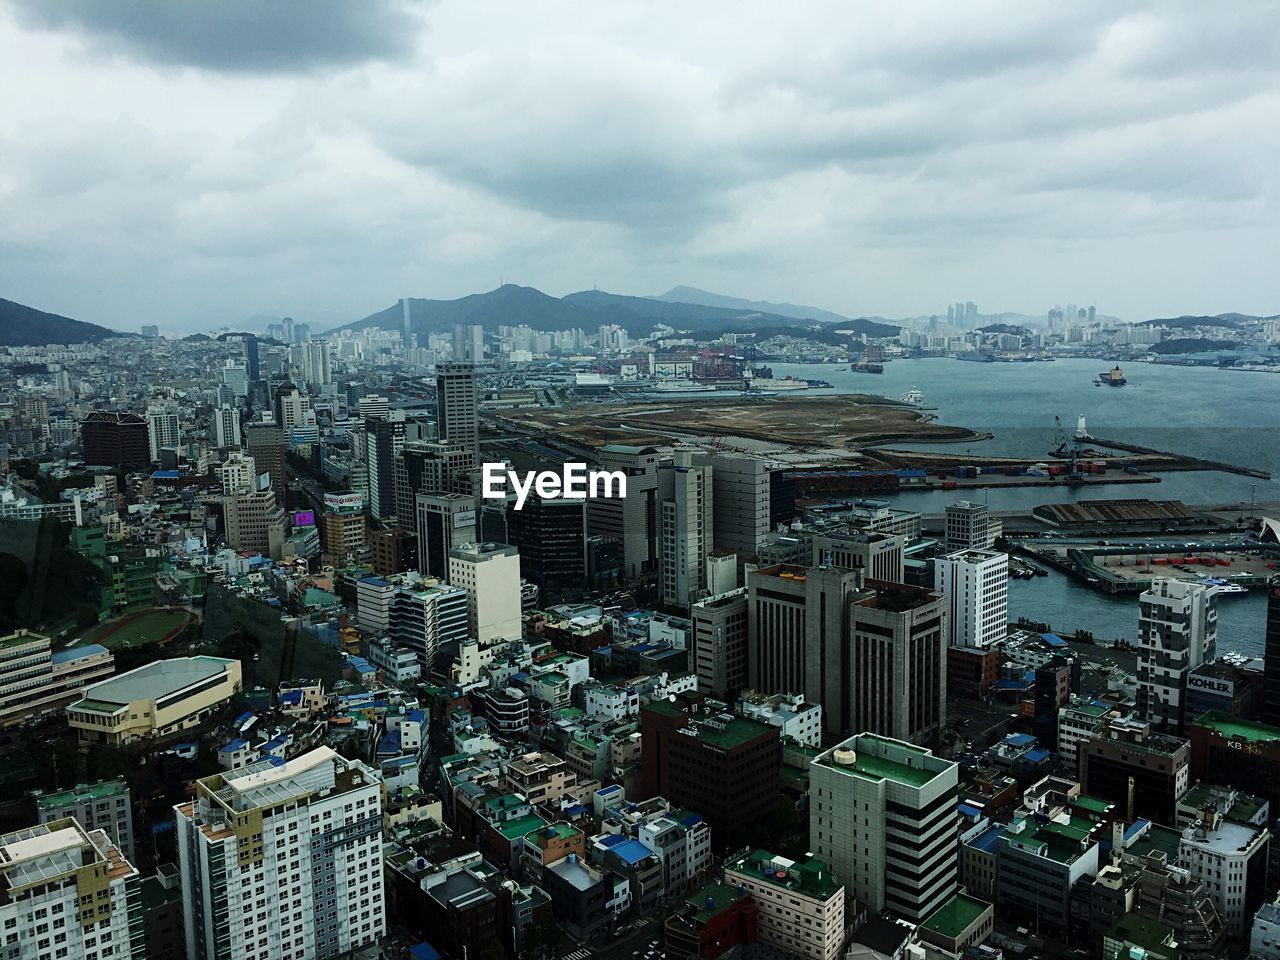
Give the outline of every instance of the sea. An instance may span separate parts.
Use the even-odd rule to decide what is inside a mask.
[[[804,395],[867,393],[898,399],[913,386],[924,394],[924,406],[941,423],[993,434],[992,439],[943,444],[886,443],[898,450],[948,450],[982,456],[1045,457],[1054,445],[1057,417],[1070,436],[1082,414],[1092,436],[1269,471],[1270,481],[1216,471],[1190,471],[1162,474],[1160,483],[1041,488],[1026,487],[969,491],[967,497],[984,501],[994,510],[1023,510],[1048,502],[1137,497],[1180,500],[1193,505],[1280,501],[1280,374],[1146,363],[1124,364],[1125,387],[1095,386],[1093,380],[1112,364],[1094,359],[1059,359],[1051,362],[981,363],[941,357],[888,361],[883,375],[852,373],[846,364],[769,364],[776,375],[829,381],[833,387],[808,391]],[[1137,597],[1101,594],[1053,570],[1048,577],[1010,581],[1010,618],[1025,616],[1067,634],[1086,629],[1100,640],[1137,639]],[[1233,651],[1260,657],[1264,642],[1265,598],[1260,589],[1241,597],[1220,599],[1218,652]],[[896,505],[930,515],[961,498],[953,491],[902,492],[890,498]]]

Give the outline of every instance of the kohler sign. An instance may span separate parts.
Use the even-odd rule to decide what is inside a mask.
[[[1234,681],[1213,677],[1190,674],[1187,679],[1187,688],[1202,690],[1209,693],[1230,698],[1234,696]]]

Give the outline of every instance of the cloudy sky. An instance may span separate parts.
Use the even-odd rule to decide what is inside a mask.
[[[811,303],[849,314],[897,317],[945,311],[947,301],[974,299],[982,309],[1040,313],[1057,302],[1096,303],[1100,311],[1133,320],[1189,312],[1280,312],[1275,253],[1280,249],[1280,5],[1273,3],[776,3],[526,3],[365,1],[0,0],[0,296],[121,329],[154,322],[173,332],[238,324],[251,315],[287,313],[320,325],[358,318],[404,296],[455,297],[516,281],[558,295],[585,288],[651,295],[681,283],[751,298]]]

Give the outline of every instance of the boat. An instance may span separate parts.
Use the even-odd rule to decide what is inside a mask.
[[[901,396],[901,401],[914,406],[922,406],[924,401],[924,394],[916,387],[912,387]]]
[[[1248,589],[1241,584],[1220,578],[1202,577],[1196,581],[1202,584],[1214,587],[1216,595],[1223,596],[1240,596],[1248,593]]]
[[[707,392],[716,390],[713,386],[689,380],[664,380],[656,383],[653,388],[655,392]]]
[[[749,391],[770,393],[775,392],[784,392],[808,389],[810,385],[806,380],[798,379],[789,376],[779,379],[756,378],[747,380]]]
[[[1127,381],[1121,368],[1118,365],[1113,367],[1110,371],[1099,373],[1097,383],[1116,387],[1125,385]]]
[[[850,363],[850,372],[879,374],[884,373],[884,367],[882,364],[865,361]]]

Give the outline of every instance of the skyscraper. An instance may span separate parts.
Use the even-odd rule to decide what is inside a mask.
[[[245,428],[246,446],[255,463],[260,475],[265,474],[269,477],[269,483],[276,495],[277,502],[284,505],[287,492],[287,479],[284,435],[279,425],[272,421],[262,421],[248,424]]]
[[[469,363],[452,362],[439,365],[437,377],[437,410],[439,440],[470,450],[479,461],[478,398],[474,364]]]
[[[935,589],[945,598],[951,646],[988,648],[1006,637],[1008,622],[1008,555],[996,551],[973,549],[958,551],[935,560]]]
[[[686,608],[706,593],[706,558],[711,549],[713,530],[713,514],[712,467],[692,466],[692,458],[687,452],[678,451],[674,462],[661,464],[657,472],[658,480],[657,495],[659,510],[659,562],[661,597],[664,604]]]
[[[386,416],[369,417],[365,424],[366,458],[369,486],[369,505],[371,516],[378,520],[395,515],[396,510],[395,466],[397,457],[401,455],[405,441],[406,420],[403,410],[390,410]]]
[[[1156,578],[1139,598],[1138,713],[1155,727],[1171,733],[1181,733],[1185,722],[1185,701],[1187,678],[1192,670],[1214,657],[1216,645],[1217,601],[1215,589],[1209,585],[1190,581]]]
[[[273,398],[275,419],[282,429],[285,442],[294,429],[306,423],[311,409],[310,398],[304,394],[291,382],[285,382],[276,387]]]
[[[320,392],[320,388],[333,383],[330,345],[327,340],[312,340],[302,345],[302,373],[313,392]]]
[[[1266,723],[1275,726],[1280,726],[1280,577],[1272,577],[1268,584],[1265,635],[1265,664],[1262,720]]]
[[[623,470],[627,478],[626,497],[594,498],[587,502],[588,532],[594,536],[614,537],[622,542],[623,575],[627,578],[637,578],[655,569],[657,564],[656,504],[658,452],[654,447],[607,443],[596,452],[602,468],[609,471]]]
[[[259,347],[257,337],[252,334],[246,334],[241,337],[246,363],[247,376],[250,382],[258,380],[260,375]]]
[[[232,447],[240,447],[242,443],[239,409],[228,404],[215,409],[213,415],[214,437],[216,445],[223,448]]]
[[[179,418],[176,408],[170,405],[157,405],[147,409],[149,449],[151,462],[158,462],[160,458],[160,450],[179,446],[181,442],[181,434]]]
[[[454,548],[476,541],[477,535],[477,517],[474,498],[465,495],[448,493],[418,493],[415,498],[415,526],[418,548],[418,572],[442,579],[449,577],[450,555]]]
[[[695,454],[693,464],[712,467],[713,511],[713,546],[732,551],[742,560],[754,558],[772,529],[772,484],[778,463],[746,454],[726,453]]]
[[[278,766],[268,760],[195,782],[195,800],[175,807],[187,959],[197,960],[279,960],[301,957],[329,960],[377,944],[385,931],[381,829],[382,785],[377,772],[359,761],[346,760],[323,745]]]
[[[519,549],[523,577],[545,592],[557,592],[579,587],[586,578],[586,540],[585,501],[565,498],[546,498],[530,495],[522,510],[515,510],[513,502],[508,502],[507,517],[508,541]]]

